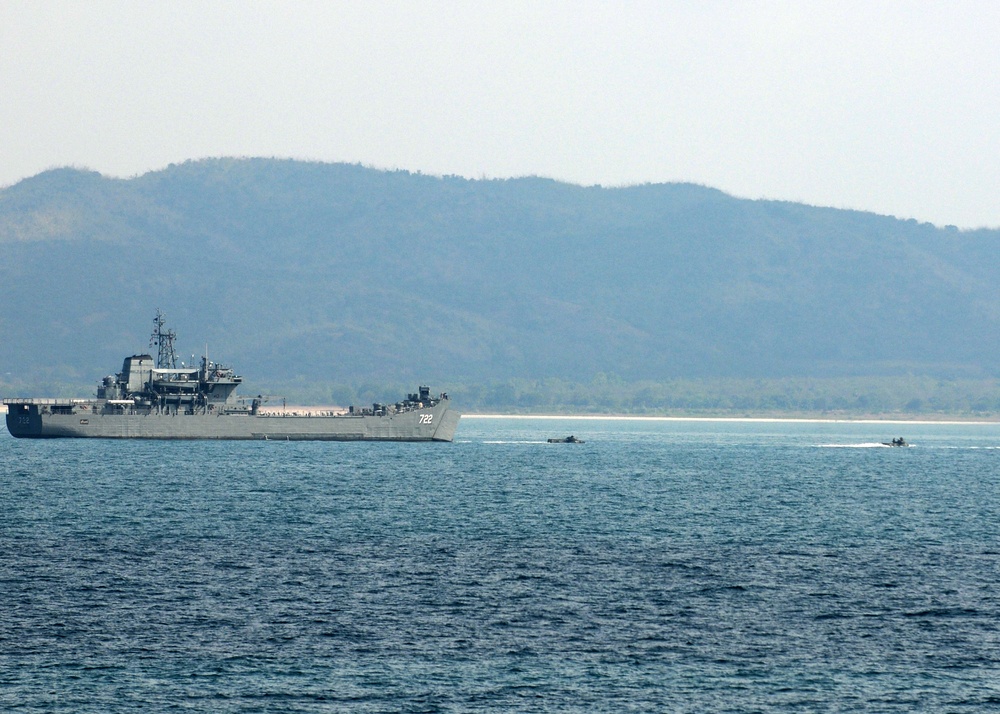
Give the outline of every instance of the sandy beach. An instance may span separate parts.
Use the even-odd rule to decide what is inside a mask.
[[[775,417],[723,416],[642,416],[620,415],[535,415],[477,414],[463,414],[462,419],[498,419],[608,421],[690,422],[809,423],[903,424],[1000,424],[1000,419],[955,418],[925,418],[917,416],[903,417],[828,417]]]

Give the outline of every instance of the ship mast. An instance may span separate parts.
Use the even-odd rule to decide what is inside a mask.
[[[158,308],[154,320],[154,329],[151,336],[150,343],[150,347],[158,346],[157,369],[176,369],[176,356],[173,344],[176,334],[173,330],[164,330],[165,317]]]

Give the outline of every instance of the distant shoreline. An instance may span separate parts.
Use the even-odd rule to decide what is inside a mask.
[[[758,417],[742,416],[642,416],[620,415],[572,415],[486,414],[474,414],[462,413],[462,419],[495,419],[609,421],[692,422],[746,422],[769,423],[845,423],[868,424],[898,424],[959,425],[975,424],[988,425],[1000,425],[1000,418],[985,419],[981,418],[938,417],[934,418],[916,416],[900,417],[798,417],[762,416]]]

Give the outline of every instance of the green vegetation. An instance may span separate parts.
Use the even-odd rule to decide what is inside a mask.
[[[616,376],[600,374],[588,383],[576,383],[554,378],[535,380],[518,378],[482,383],[447,383],[446,388],[459,410],[469,413],[554,414],[604,414],[650,416],[790,416],[844,418],[878,417],[915,418],[954,417],[981,419],[1000,419],[1000,379],[948,380],[929,377],[733,379],[684,379],[628,382]],[[416,390],[416,383],[360,381],[355,385],[300,379],[256,385],[240,392],[248,397],[261,393],[271,397],[269,404],[344,406],[390,401]],[[7,396],[48,396],[93,397],[96,384],[47,380],[32,383],[0,380],[0,394]],[[442,385],[431,385],[438,392]]]
[[[740,200],[701,186],[670,184],[612,188],[574,186],[537,178],[481,181],[372,170],[361,166],[258,159],[193,161],[125,181],[65,168],[47,172],[0,191],[0,376],[33,395],[67,385],[88,395],[99,378],[119,369],[124,354],[146,350],[153,311],[164,309],[183,355],[203,353],[237,366],[252,391],[278,393],[301,403],[382,400],[427,382],[474,410],[660,412],[728,412],[975,413],[996,411],[1000,323],[1000,231],[961,232],[882,216],[781,202]]]
[[[471,413],[664,415],[675,416],[748,416],[791,415],[819,417],[924,417],[947,416],[989,419],[1000,417],[1000,380],[945,380],[928,377],[732,379],[684,379],[628,382],[616,376],[600,374],[588,383],[576,383],[554,378],[535,380],[517,378],[478,384],[449,383],[448,390],[460,410]],[[302,380],[273,386],[273,393],[285,398],[289,404],[362,405],[389,400],[414,390],[414,386],[399,383],[315,384]]]
[[[515,380],[483,386],[457,387],[453,394],[461,407],[471,412],[654,415],[694,416],[744,416],[789,415],[855,418],[866,416],[895,416],[924,417],[945,415],[984,418],[1000,417],[1000,380],[945,380],[899,377],[882,378],[774,379],[716,379],[626,382],[600,374],[592,383],[574,384],[556,380]]]

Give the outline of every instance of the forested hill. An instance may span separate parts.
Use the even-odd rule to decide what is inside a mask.
[[[124,181],[68,168],[49,171],[0,191],[0,382],[37,385],[49,381],[87,385],[120,368],[122,356],[146,349],[154,311],[163,309],[186,355],[204,352],[233,364],[255,385],[286,381],[489,383],[510,378],[554,378],[585,383],[602,374],[630,381],[699,378],[856,377],[890,375],[991,378],[1000,374],[1000,231],[966,232],[866,213],[780,202],[741,200],[698,185],[666,184],[613,188],[575,186],[544,179],[478,180],[375,170],[359,166],[261,159],[213,159],[186,163]]]

